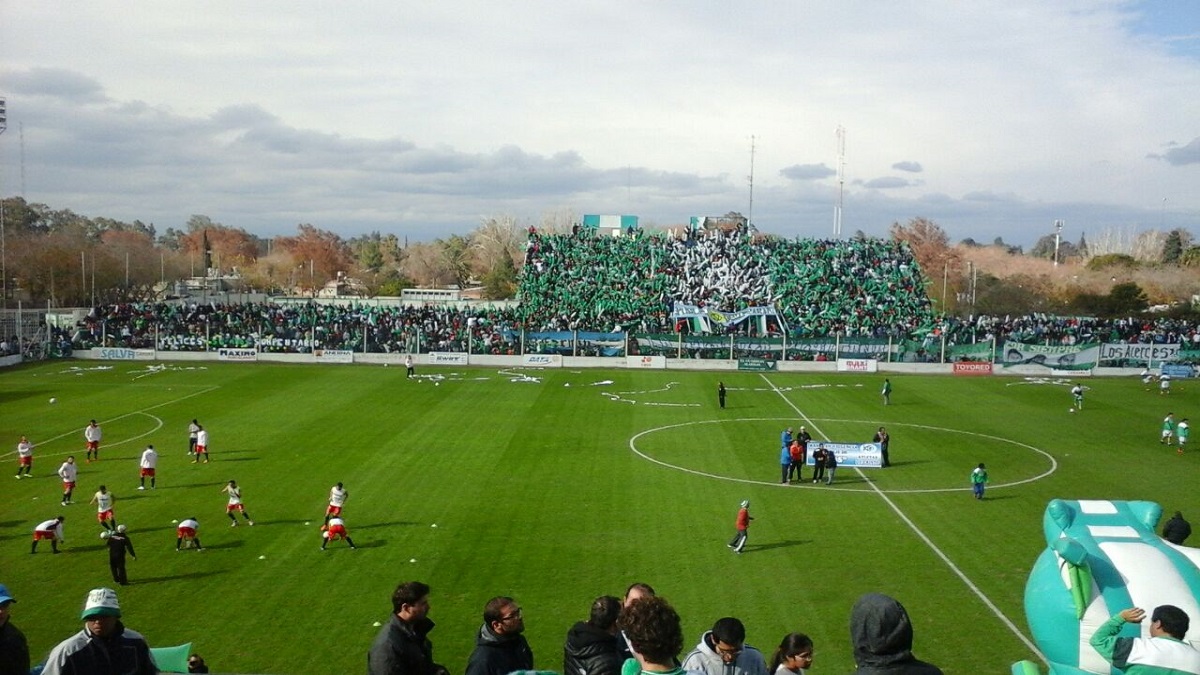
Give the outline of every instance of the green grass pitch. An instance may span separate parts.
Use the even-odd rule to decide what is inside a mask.
[[[102,482],[116,495],[116,518],[128,525],[139,557],[128,564],[132,585],[119,590],[126,623],[159,647],[190,641],[218,672],[321,675],[362,672],[376,622],[388,620],[390,591],[402,580],[430,583],[436,659],[462,673],[487,599],[510,594],[522,605],[538,668],[561,671],[563,636],[598,594],[620,595],[630,582],[647,581],[675,604],[683,619],[688,650],[716,618],[733,615],[746,621],[749,642],[769,654],[785,632],[803,631],[815,638],[815,673],[852,670],[847,618],[854,599],[868,590],[890,593],[906,604],[915,622],[917,654],[953,673],[1003,673],[1013,661],[1031,657],[1022,605],[1026,575],[1044,544],[1039,523],[1051,498],[1148,499],[1195,516],[1197,454],[1178,455],[1157,443],[1159,422],[1168,410],[1187,418],[1196,399],[1185,380],[1166,398],[1131,378],[1091,378],[1084,411],[1071,415],[1067,380],[893,375],[893,405],[884,408],[878,393],[884,375],[547,369],[421,368],[413,381],[399,367],[168,363],[151,370],[146,364],[70,361],[0,371],[0,461],[15,474],[15,442],[25,433],[36,443],[34,479],[9,479],[0,514],[0,578],[18,598],[13,620],[28,635],[35,662],[80,626],[78,612],[87,589],[112,584],[90,497]],[[779,432],[805,423],[818,439],[866,442],[881,423],[892,432],[892,469],[839,469],[835,486],[778,485]],[[321,553],[319,530],[329,489],[338,480],[351,492],[344,516],[358,551],[336,541]],[[60,513],[67,515],[65,555],[52,556],[45,542],[29,555],[32,527]],[[229,528],[221,486],[236,478],[256,527]],[[196,466],[186,455],[186,426],[194,417],[211,431],[212,464]],[[82,463],[75,505],[60,508],[57,467],[69,453]],[[751,499],[754,521],[745,555],[726,548],[741,499]],[[174,551],[174,520],[198,516],[205,552]],[[158,490],[139,492],[137,457],[148,442],[160,451]],[[102,423],[102,461],[84,464],[82,429],[92,417]],[[985,502],[971,499],[967,474],[985,461],[993,479]],[[716,407],[717,380],[729,387],[728,409]]]

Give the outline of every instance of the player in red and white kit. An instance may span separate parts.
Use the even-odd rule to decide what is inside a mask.
[[[196,444],[194,450],[195,454],[192,463],[197,463],[203,456],[203,463],[209,463],[208,446],[208,431],[201,426],[197,425],[199,427],[196,433]]]
[[[331,518],[340,516],[345,502],[348,497],[348,492],[343,487],[343,483],[339,482],[330,489],[328,505],[324,519],[327,525]]]
[[[339,517],[332,517],[328,519],[327,524],[321,527],[323,540],[320,550],[325,550],[328,542],[338,538],[344,539],[349,545],[351,549],[356,549],[355,545],[349,537],[345,527],[344,521]]]
[[[146,477],[150,478],[150,488],[155,490],[156,480],[156,467],[158,454],[153,445],[148,445],[142,454],[140,460],[140,484],[137,490],[145,490]]]
[[[16,476],[17,479],[21,479],[23,475],[31,477],[31,472],[33,457],[33,445],[23,434],[17,446],[18,462],[18,470]]]
[[[39,541],[50,539],[53,553],[60,553],[57,546],[60,541],[64,541],[62,524],[65,519],[61,514],[54,519],[43,522],[36,526],[33,535],[31,554],[35,554]]]
[[[99,447],[102,436],[102,431],[94,418],[84,430],[86,444],[87,460],[90,464],[93,460],[93,455],[95,461],[99,461]]]
[[[115,501],[115,497],[108,492],[105,485],[101,485],[89,503],[97,505],[97,520],[105,529],[111,531],[116,529],[116,524],[113,512],[113,505]]]
[[[61,504],[64,506],[72,503],[72,496],[76,483],[78,467],[75,463],[74,456],[68,456],[66,460],[60,467],[57,472],[62,480],[63,486],[63,494]]]
[[[238,512],[242,513],[249,526],[253,526],[254,523],[245,510],[244,506],[241,501],[240,489],[234,480],[230,480],[228,484],[221,490],[228,494],[227,514],[231,521],[231,527],[236,527],[238,523],[234,514]],[[199,455],[199,443],[197,451]]]
[[[199,522],[195,517],[186,519],[178,524],[177,529],[177,538],[176,551],[180,550],[185,541],[189,547],[195,547],[198,551],[204,549],[198,537]]]

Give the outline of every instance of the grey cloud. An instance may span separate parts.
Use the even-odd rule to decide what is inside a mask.
[[[901,161],[892,165],[891,169],[913,173],[919,173],[923,171],[923,167],[919,162],[913,161]]]
[[[907,187],[913,184],[909,180],[898,177],[880,177],[863,182],[863,186],[872,189],[891,189]]]
[[[95,79],[74,71],[64,69],[39,67],[26,70],[5,73],[4,78],[8,92],[8,101],[10,108],[16,109],[19,105],[22,97],[48,97],[78,104],[101,103],[108,100],[99,82]]]
[[[1015,201],[1019,201],[1018,197],[1012,193],[997,193],[990,191],[974,191],[965,194],[962,200],[972,202],[985,202],[994,203]]]
[[[823,164],[799,164],[786,167],[780,170],[780,175],[791,180],[816,180],[825,178],[836,175],[836,171],[822,163]]]
[[[1176,166],[1180,166],[1200,163],[1200,136],[1181,147],[1175,147],[1163,153],[1162,158],[1170,164]]]

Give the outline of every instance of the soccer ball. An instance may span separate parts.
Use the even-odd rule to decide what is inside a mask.
[[[108,539],[110,536],[110,532],[106,530],[100,533],[100,537],[103,541],[104,540]]]
[[[1071,409],[1070,407],[1068,413],[1075,413],[1076,411],[1076,410],[1073,406]]]
[[[55,404],[57,401],[58,400],[54,397],[52,397],[49,399],[49,403],[51,404]]]

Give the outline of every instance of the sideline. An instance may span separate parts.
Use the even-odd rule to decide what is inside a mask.
[[[984,604],[1003,624],[1045,664],[1049,666],[1049,661],[1041,651],[983,592],[889,497],[872,482],[868,481],[875,492],[909,527]],[[818,426],[775,386],[766,376],[762,375],[763,380],[769,384],[786,404],[794,410],[803,419],[819,431]],[[866,480],[866,477],[861,470],[856,468],[856,472]]]

